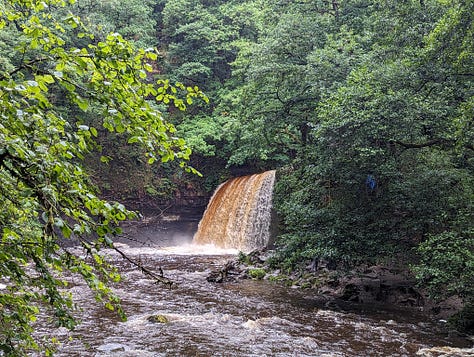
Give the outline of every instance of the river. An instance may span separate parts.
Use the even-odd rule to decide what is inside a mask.
[[[177,284],[171,289],[158,285],[112,251],[106,251],[119,267],[124,280],[113,288],[122,298],[128,320],[122,323],[114,313],[105,310],[95,302],[90,292],[80,281],[72,281],[70,290],[75,294],[82,322],[72,333],[64,329],[40,328],[38,333],[47,336],[56,335],[61,343],[56,356],[414,356],[422,349],[438,346],[471,347],[472,343],[459,337],[451,336],[446,332],[444,323],[429,321],[415,309],[390,309],[374,306],[342,306],[335,304],[328,308],[309,292],[282,286],[268,281],[242,280],[237,282],[217,284],[206,282],[209,272],[235,257],[235,252],[193,246],[189,245],[195,225],[192,221],[178,227],[174,224],[133,228],[120,244],[121,249],[150,269],[162,268],[166,276]],[[167,323],[154,322],[149,316],[165,316]]]

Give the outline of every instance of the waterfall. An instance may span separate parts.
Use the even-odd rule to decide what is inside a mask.
[[[193,242],[197,244],[213,244],[222,248],[232,248],[247,252],[259,248],[265,247],[269,243],[273,187],[275,179],[275,170],[258,174],[234,178],[227,181],[219,186],[212,197],[199,224],[198,230],[194,237]]]

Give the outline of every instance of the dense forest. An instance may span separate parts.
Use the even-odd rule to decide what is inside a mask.
[[[474,163],[473,130],[473,2],[413,1],[219,1],[180,0],[155,3],[149,17],[155,21],[156,41],[160,54],[158,67],[163,75],[191,86],[198,85],[210,99],[210,104],[196,106],[185,112],[168,111],[169,118],[193,150],[191,164],[205,176],[197,183],[209,191],[231,174],[279,168],[279,176],[276,194],[276,209],[281,220],[276,265],[291,269],[302,267],[314,259],[335,261],[339,266],[351,266],[357,263],[402,261],[411,266],[422,285],[428,287],[433,297],[461,296],[470,303],[474,295],[473,176]]]
[[[208,195],[220,183],[234,175],[278,169],[275,204],[280,226],[274,265],[287,270],[298,269],[315,260],[332,261],[342,269],[363,263],[403,262],[435,299],[460,296],[468,313],[474,309],[474,0],[415,0],[395,1],[373,0],[130,0],[32,1],[0,1],[0,91],[2,103],[0,129],[0,217],[2,236],[0,249],[1,275],[19,283],[16,289],[0,293],[0,350],[7,353],[20,345],[27,349],[37,347],[28,336],[37,311],[33,300],[49,302],[60,324],[72,327],[71,300],[59,293],[60,280],[51,272],[66,268],[82,275],[109,309],[118,309],[117,299],[101,281],[116,279],[115,273],[96,253],[101,246],[110,246],[110,236],[119,233],[118,222],[134,216],[120,203],[108,203],[104,197],[121,202],[144,200],[160,205],[187,194]],[[93,232],[99,238],[95,245],[85,238],[81,242],[96,259],[91,265],[58,246],[58,236],[86,236]],[[33,259],[37,275],[29,277],[24,264]],[[28,284],[41,290],[28,290]]]

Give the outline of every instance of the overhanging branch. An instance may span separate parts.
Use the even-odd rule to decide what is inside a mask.
[[[437,145],[444,143],[446,143],[446,140],[442,139],[436,139],[421,143],[410,143],[404,142],[397,140],[392,140],[391,142],[399,145],[407,149],[429,147]]]
[[[435,139],[421,143],[413,143],[405,142],[398,140],[391,140],[390,142],[397,145],[401,146],[405,149],[418,149],[428,147],[444,145],[445,146],[452,147],[456,145],[456,141],[442,138],[438,138],[440,139]],[[465,144],[461,145],[465,148],[474,151],[474,145],[465,143],[467,144]]]

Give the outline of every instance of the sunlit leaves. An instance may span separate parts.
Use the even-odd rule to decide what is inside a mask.
[[[113,237],[121,232],[119,223],[136,216],[122,205],[101,199],[83,165],[83,159],[98,147],[97,140],[103,130],[129,137],[129,142],[141,145],[149,162],[177,160],[182,167],[186,167],[190,151],[183,140],[175,136],[176,129],[166,121],[158,108],[166,104],[184,110],[192,98],[207,99],[197,87],[187,89],[181,84],[172,84],[168,81],[153,82],[153,72],[157,55],[154,49],[138,49],[118,33],[112,33],[96,40],[79,18],[68,12],[65,1],[56,0],[34,1],[11,1],[2,3],[0,26],[6,35],[18,37],[5,66],[0,67],[0,222],[2,227],[0,245],[0,353],[22,355],[33,349],[41,348],[31,336],[31,323],[37,319],[38,309],[47,305],[58,326],[75,327],[72,297],[61,290],[67,284],[59,278],[65,270],[82,277],[95,293],[97,300],[124,317],[117,298],[106,283],[119,281],[120,277],[101,252],[102,247],[113,247]],[[59,243],[66,239],[73,239],[86,250],[87,259],[73,254]],[[91,113],[97,114],[98,120],[92,124],[85,119]],[[77,46],[66,42],[75,37]],[[101,161],[108,163],[109,157],[102,156]]]

